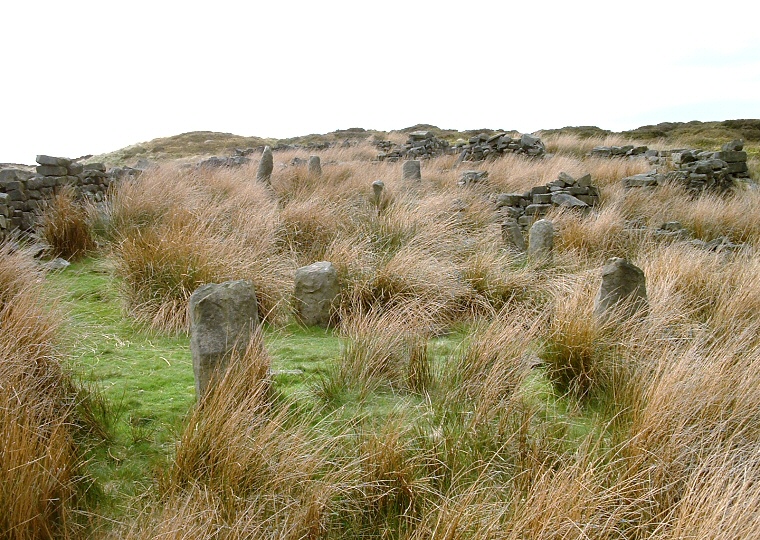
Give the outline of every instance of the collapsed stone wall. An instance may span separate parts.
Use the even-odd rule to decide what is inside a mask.
[[[598,187],[593,185],[591,175],[587,174],[577,179],[563,172],[559,174],[557,179],[546,184],[534,187],[524,193],[502,193],[497,195],[495,203],[500,213],[507,222],[512,221],[517,223],[523,229],[530,227],[534,222],[547,214],[551,209],[556,207],[573,209],[585,212],[598,205],[600,200],[600,191]]]
[[[545,146],[541,139],[533,135],[525,134],[514,138],[503,132],[488,136],[484,133],[470,138],[467,142],[462,141],[455,144],[455,149],[460,152],[459,161],[480,161],[490,157],[497,157],[509,153],[522,154],[535,157],[543,156],[546,152]]]
[[[425,159],[455,153],[459,154],[458,162],[469,161],[481,161],[487,158],[497,157],[507,153],[514,153],[532,156],[543,156],[546,152],[543,142],[537,137],[526,134],[513,138],[504,132],[491,135],[484,133],[471,137],[468,141],[460,140],[452,146],[446,141],[435,136],[431,131],[416,131],[410,133],[405,144],[399,146],[391,141],[379,141],[374,144],[380,151],[376,159],[380,161],[388,161],[392,162],[411,159]]]
[[[592,149],[588,156],[600,158],[615,158],[644,159],[658,168],[646,173],[624,178],[623,184],[625,188],[650,187],[667,183],[675,183],[681,185],[690,192],[697,193],[705,190],[724,191],[730,188],[735,180],[741,180],[750,178],[747,162],[747,154],[743,149],[743,141],[735,140],[723,145],[720,151],[706,151],[688,148],[661,150],[650,149],[646,146],[597,146]]]
[[[37,216],[47,202],[68,185],[72,187],[79,196],[98,202],[103,200],[109,187],[114,180],[127,174],[134,174],[132,169],[125,173],[125,169],[113,170],[109,173],[103,163],[81,164],[74,160],[66,158],[38,155],[36,159],[37,165],[35,172],[17,168],[0,169],[0,240],[17,230],[27,232],[34,228]]]
[[[670,151],[668,156],[674,169],[666,172],[660,172],[656,169],[647,173],[627,177],[622,180],[624,188],[651,187],[668,183],[680,185],[690,192],[697,194],[706,190],[722,192],[731,188],[735,180],[746,179],[750,177],[747,162],[747,154],[743,149],[743,141],[733,141],[724,145],[720,151],[703,151],[691,149],[682,149]]]
[[[435,136],[432,132],[426,131],[416,131],[410,133],[405,144],[401,145],[397,145],[391,141],[378,141],[374,144],[380,151],[376,158],[379,161],[384,161],[395,162],[403,159],[408,160],[427,159],[442,155],[450,154],[452,151],[450,143]]]

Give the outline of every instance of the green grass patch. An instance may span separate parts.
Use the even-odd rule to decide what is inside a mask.
[[[105,260],[91,258],[75,263],[64,271],[48,275],[48,285],[66,312],[66,346],[70,354],[69,366],[87,388],[109,436],[92,447],[87,468],[94,480],[91,496],[95,501],[92,514],[123,521],[136,514],[146,499],[140,497],[156,485],[173,458],[176,445],[195,402],[194,379],[187,334],[163,334],[148,330],[125,315],[119,295],[119,283]],[[427,348],[434,376],[430,392],[422,394],[381,387],[369,391],[340,385],[326,390],[335,393],[327,400],[318,390],[338,365],[347,342],[334,331],[290,325],[276,327],[264,325],[264,337],[274,376],[274,385],[282,406],[296,407],[322,426],[314,425],[315,433],[327,425],[338,434],[353,430],[380,430],[395,418],[428,437],[447,416],[446,392],[435,383],[443,366],[465,347],[470,330],[462,325],[450,333],[429,339]],[[561,445],[570,449],[604,422],[600,415],[556,393],[541,369],[535,370],[522,389],[529,407],[537,412],[540,432],[557,433]],[[477,449],[467,446],[489,440],[489,432],[474,435],[465,428],[473,411],[456,410],[447,440],[464,455]]]

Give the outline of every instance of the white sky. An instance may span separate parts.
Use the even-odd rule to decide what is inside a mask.
[[[760,117],[760,4],[757,0],[711,1],[463,1],[274,1],[267,2],[81,1],[4,0],[0,8],[0,162],[32,163],[37,153],[74,157],[105,152],[155,138],[199,129],[280,138],[354,127],[388,130],[424,123],[455,129],[498,128],[526,132],[569,125],[593,125],[618,131],[658,122]]]

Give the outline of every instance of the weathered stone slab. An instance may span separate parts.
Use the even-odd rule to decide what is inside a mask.
[[[748,172],[748,166],[746,162],[728,162],[726,169],[728,173],[735,174],[741,173]]]
[[[573,196],[568,193],[555,193],[551,195],[551,200],[552,204],[565,208],[588,208],[588,205],[584,202]]]
[[[713,154],[714,158],[724,161],[728,163],[743,162],[747,161],[747,151],[720,151]]]
[[[639,174],[628,177],[622,179],[622,182],[625,188],[645,187],[656,186],[658,183],[657,177],[646,174]]]
[[[46,176],[65,176],[68,172],[66,166],[46,165],[40,165],[36,167],[36,172],[41,175]]]
[[[60,166],[65,167],[73,161],[69,159],[61,157],[56,157],[45,155],[37,155],[35,160],[39,165]]]
[[[84,169],[83,165],[77,162],[73,162],[66,166],[68,176],[69,175],[78,175],[82,173]]]
[[[525,213],[528,215],[544,215],[552,208],[552,204],[529,204],[525,209]]]
[[[722,148],[723,151],[742,151],[745,143],[741,140],[734,140],[730,142],[723,145]]]
[[[496,196],[496,204],[497,208],[505,206],[515,206],[513,207],[521,206],[523,198],[523,195],[518,193],[501,193]]]

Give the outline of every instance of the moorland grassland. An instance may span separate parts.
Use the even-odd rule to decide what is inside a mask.
[[[544,138],[553,157],[539,160],[511,154],[477,166],[489,172],[489,183],[460,187],[455,155],[423,161],[420,183],[402,183],[399,163],[374,162],[371,143],[319,151],[324,173],[319,178],[291,161],[310,154],[299,149],[276,152],[271,188],[255,181],[255,165],[226,169],[183,168],[168,161],[118,185],[101,207],[82,204],[64,191],[43,214],[39,233],[54,253],[80,260],[63,272],[46,276],[29,252],[0,246],[0,537],[11,539],[63,538],[500,539],[735,539],[757,537],[760,524],[760,192],[747,182],[727,194],[689,195],[677,186],[624,191],[620,179],[650,169],[644,160],[586,158],[592,146],[627,141],[618,135],[587,139],[561,132]],[[263,326],[201,405],[194,404],[187,332],[187,300],[199,284],[249,278],[256,289]],[[556,226],[554,261],[531,261],[505,247],[490,194],[522,191],[555,179],[561,171],[577,177],[589,172],[601,192],[601,204],[587,216],[555,208],[548,217]],[[646,274],[649,309],[624,323],[596,323],[591,310],[606,259],[625,256]],[[291,315],[293,280],[296,268],[324,259],[337,267],[342,290],[330,331],[299,328]],[[711,251],[653,234],[665,221],[679,221],[698,239],[725,237],[744,247],[736,251]],[[373,200],[371,182],[385,182],[383,200]]]

